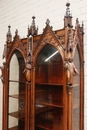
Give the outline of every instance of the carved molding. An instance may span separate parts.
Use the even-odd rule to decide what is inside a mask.
[[[6,62],[3,62],[3,66],[1,67],[0,68],[2,73],[0,77],[1,80],[4,85],[5,78],[4,77],[4,76],[6,64]]]
[[[68,94],[71,95],[73,90],[73,86],[71,86],[67,85]]]
[[[79,31],[79,27],[80,27],[78,19],[76,19],[76,23],[75,32],[72,28],[68,28],[67,34],[68,36],[67,35],[68,39],[67,40],[66,51],[65,64],[66,72],[67,78],[66,76],[67,80],[67,85],[71,86],[73,83],[73,76],[76,74],[78,74],[78,72],[73,62],[73,59],[75,54],[75,50],[77,45],[80,46],[80,43],[78,35]]]
[[[36,48],[35,48],[35,51],[34,51],[34,57],[36,57],[43,47],[47,44],[50,44],[57,48],[60,52],[63,58],[63,55],[64,55],[64,49],[60,41],[59,41],[59,39],[56,37],[55,33],[52,31],[52,28],[49,26],[49,24],[46,23],[47,25],[46,28],[44,30],[43,34],[41,35],[40,40],[38,41]],[[36,58],[35,59],[36,59]]]
[[[22,54],[24,57],[25,58],[26,58],[27,52],[27,46],[24,46],[21,41],[18,34],[18,31],[16,29],[14,40],[11,44],[13,44],[8,48],[7,55],[9,61],[11,57],[13,52],[16,50],[19,50]]]
[[[80,31],[79,33],[80,30],[79,29],[80,27],[78,19],[76,19],[76,21],[75,32],[72,28],[68,28],[67,35],[68,39],[67,40],[66,50],[67,58],[66,57],[67,60],[72,59],[73,60],[75,52],[76,47],[77,45],[80,46],[80,40],[79,35]]]
[[[4,48],[3,55],[3,59],[6,58],[7,52],[7,44],[4,44]]]

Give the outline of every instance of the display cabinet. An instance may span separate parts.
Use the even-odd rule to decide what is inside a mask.
[[[21,39],[18,34],[18,30],[15,31],[15,35],[13,41],[11,33],[11,28],[12,27],[8,26],[8,32],[6,38],[6,43],[4,46],[3,58],[4,58],[3,66],[0,67],[2,72],[1,79],[3,86],[3,127],[2,125],[3,130],[84,130],[84,50],[83,39],[84,33],[83,26],[83,22],[81,27],[77,18],[76,21],[75,29],[73,29],[72,22],[72,16],[69,8],[70,4],[68,3],[66,4],[67,8],[64,18],[64,25],[63,29],[57,30],[55,32],[50,24],[49,18],[46,22],[46,26],[43,30],[43,34],[38,34],[38,29],[35,24],[35,18],[33,15],[32,20],[33,18],[30,28],[28,26],[28,31],[27,38]]]

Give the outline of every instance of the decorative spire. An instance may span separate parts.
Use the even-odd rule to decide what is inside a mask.
[[[18,30],[16,28],[15,35],[18,35]]]
[[[75,32],[77,32],[78,28],[80,28],[80,32],[83,36],[84,32],[84,26],[83,21],[81,26],[79,23],[79,21],[77,17],[76,20]]]
[[[32,19],[32,23],[29,29],[29,26],[28,29],[28,36],[33,35],[31,36],[36,35],[38,34],[38,26],[36,29],[35,22],[35,16],[32,17],[33,21]]]
[[[11,42],[12,41],[12,37],[10,29],[11,27],[9,24],[8,29],[8,31],[6,37],[7,35],[7,42]]]
[[[68,1],[66,4],[67,7],[65,17],[72,17],[71,13],[70,12],[70,7],[69,9],[70,3]]]
[[[72,24],[72,14],[70,12],[70,7],[69,9],[70,3],[68,2],[67,1],[66,6],[67,6],[66,11],[64,18],[64,27],[68,27],[67,26],[71,28],[73,27]]]
[[[46,21],[46,25],[49,25],[50,24],[50,20],[48,18]]]

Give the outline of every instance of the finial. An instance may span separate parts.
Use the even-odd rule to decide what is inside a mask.
[[[8,28],[7,37],[7,42],[11,42],[12,40],[12,35],[10,30],[11,26],[9,24]]]
[[[11,26],[9,25],[8,27],[10,31]]]
[[[67,8],[71,5],[70,4],[68,0],[66,4]]]
[[[35,20],[35,16],[32,16],[33,22],[34,24]]]
[[[67,7],[65,16],[71,16],[72,17],[71,13],[70,12],[70,7],[69,9],[70,3],[68,1],[66,4]]]
[[[76,24],[80,23],[79,22],[78,18],[76,18]]]
[[[71,28],[73,27],[72,24],[72,15],[70,11],[70,7],[69,9],[70,4],[69,1],[67,1],[66,6],[67,6],[64,18],[64,27],[68,27],[67,26]]]
[[[80,27],[79,21],[77,17],[76,19],[76,24],[75,28]]]
[[[36,35],[38,34],[38,28],[36,28],[35,23],[35,16],[32,16],[32,20],[33,18],[32,23],[29,29],[29,26],[28,29],[28,36],[33,35],[31,36]]]
[[[15,35],[18,35],[18,30],[16,28]]]
[[[10,30],[11,26],[9,24],[8,29],[8,33],[7,34],[8,36],[11,35],[11,31]]]
[[[50,21],[51,20],[47,19],[46,24],[47,25],[49,25]]]
[[[35,16],[32,16],[32,20],[33,18],[32,23],[32,27],[35,27]]]

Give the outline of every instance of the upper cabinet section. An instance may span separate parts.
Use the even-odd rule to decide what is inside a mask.
[[[18,34],[18,30],[16,29],[14,38],[12,42],[11,26],[8,26],[8,32],[6,38],[6,43],[4,47],[3,59],[4,58],[5,58],[7,63],[8,64],[12,56],[16,50],[19,50],[23,56],[25,63],[25,69],[31,71],[31,69],[37,66],[39,66],[39,64],[43,64],[40,62],[44,62],[44,65],[48,63],[49,61],[50,60],[46,61],[47,57],[48,58],[52,55],[56,53],[54,60],[57,56],[60,61],[61,61],[59,66],[63,66],[60,68],[57,68],[60,72],[62,67],[63,68],[65,68],[67,72],[67,74],[70,69],[70,74],[72,78],[75,71],[73,71],[69,68],[75,64],[73,62],[76,46],[78,49],[81,62],[80,66],[83,66],[83,58],[84,60],[83,53],[83,36],[84,32],[83,27],[84,29],[83,22],[81,26],[80,25],[77,17],[76,22],[75,29],[73,29],[72,22],[72,14],[71,16],[69,5],[70,7],[70,3],[67,3],[66,6],[67,6],[64,18],[64,25],[63,29],[54,31],[53,30],[52,26],[50,26],[50,22],[48,18],[46,22],[46,26],[43,30],[43,33],[39,35],[38,34],[38,27],[36,27],[35,22],[35,18],[33,15],[32,19],[32,23],[30,27],[28,27],[28,31],[27,38],[21,39],[20,38]],[[54,63],[52,59],[54,58],[49,59],[51,60],[50,69],[52,70],[54,65],[52,64]],[[70,83],[71,81],[70,77],[67,77],[67,84],[74,84],[72,83],[74,82]],[[58,61],[55,60],[55,64],[59,64]],[[44,58],[44,59],[42,58],[41,60],[42,54]],[[54,71],[53,70],[52,75],[54,75]],[[62,72],[61,75],[62,76],[63,76]],[[47,82],[50,82],[50,78],[49,81]],[[57,74],[56,74],[57,76],[59,75]],[[31,79],[26,79],[29,80]],[[48,52],[47,50],[48,48]]]

